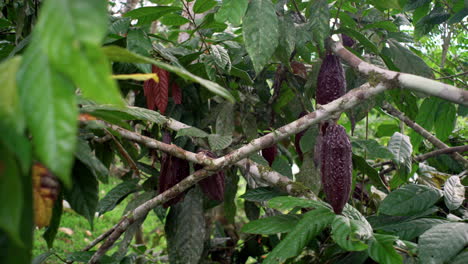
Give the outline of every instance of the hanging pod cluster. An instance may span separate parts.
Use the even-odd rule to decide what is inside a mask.
[[[320,161],[321,177],[323,187],[327,202],[332,206],[335,213],[340,215],[350,195],[352,180],[352,153],[350,140],[344,128],[336,123],[333,119],[321,124],[319,143],[317,147],[316,155],[320,156],[315,158]],[[346,81],[343,68],[338,57],[328,52],[323,61],[319,73],[316,94],[316,102],[321,105],[327,104],[344,95],[346,90]]]

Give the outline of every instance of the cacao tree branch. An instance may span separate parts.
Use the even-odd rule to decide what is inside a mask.
[[[436,137],[419,125],[407,117],[401,112],[385,101],[380,108],[384,109],[384,110],[391,115],[396,117],[402,121],[416,132],[422,136],[430,142],[436,147],[440,149],[446,149],[450,147],[441,141]],[[468,168],[468,161],[464,158],[458,153],[454,152],[449,154],[465,168]]]
[[[459,153],[467,152],[468,150],[468,145],[463,145],[465,146],[460,146],[445,148],[436,150],[423,154],[419,155],[414,158],[415,161],[421,162],[428,159],[439,155],[446,154],[451,154],[456,152]]]
[[[189,176],[174,186],[150,200],[144,203],[132,211],[126,214],[118,225],[89,261],[89,263],[98,263],[99,259],[110,249],[115,242],[131,223],[146,215],[149,210],[173,198],[198,182],[216,172],[234,164],[249,156],[249,155],[266,147],[270,146],[283,139],[304,130],[310,126],[353,107],[359,103],[371,97],[388,89],[389,85],[381,82],[374,86],[367,83],[360,87],[352,90],[343,96],[327,104],[322,106],[317,110],[304,116],[303,117],[268,134],[252,141],[248,144],[222,157],[210,161],[210,160],[200,154],[200,160],[196,157],[191,157],[194,162],[199,162],[203,164],[208,160],[211,164]],[[181,149],[181,154],[174,151],[175,146],[170,145],[142,136],[116,126],[108,124],[107,126],[122,134],[127,138],[139,142],[146,142],[148,147],[157,148],[172,154],[177,153],[178,157],[187,159],[190,155]],[[272,180],[275,174],[268,174]],[[257,172],[261,175],[260,171]]]
[[[468,90],[463,90],[454,86],[412,74],[397,72],[380,68],[372,64],[365,62],[342,46],[342,42],[332,42],[331,47],[334,53],[344,60],[360,72],[366,75],[372,75],[381,78],[381,82],[385,80],[393,82],[403,88],[439,97],[449,101],[468,106]]]

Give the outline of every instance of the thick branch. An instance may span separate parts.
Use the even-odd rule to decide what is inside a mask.
[[[430,142],[436,147],[440,149],[445,149],[450,147],[444,143],[422,127],[407,117],[401,112],[394,108],[393,106],[386,102],[384,102],[381,107],[391,115],[396,117],[402,121],[416,132],[422,136]],[[458,153],[455,152],[450,154],[453,158],[461,164],[464,168],[468,168],[468,161],[465,159]]]
[[[426,78],[410,74],[397,72],[380,68],[372,64],[367,63],[349,51],[339,42],[333,42],[331,46],[334,53],[347,62],[353,67],[363,74],[369,75],[377,73],[383,78],[391,82],[397,82],[400,87],[411,90],[439,97],[463,105],[468,106],[468,91],[460,89],[454,86]]]
[[[446,154],[451,154],[455,152],[460,153],[467,152],[468,150],[468,145],[463,145],[465,146],[460,146],[452,147],[441,149],[435,150],[415,157],[414,160],[420,162],[439,155]]]

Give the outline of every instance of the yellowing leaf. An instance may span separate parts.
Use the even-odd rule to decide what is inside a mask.
[[[32,171],[33,190],[34,200],[34,217],[35,225],[40,228],[46,226],[48,226],[52,217],[52,212],[55,201],[57,199],[58,193],[59,184],[54,175],[52,175],[50,171],[41,164],[39,163],[34,163]]]
[[[130,79],[138,81],[144,81],[152,79],[156,82],[159,82],[159,78],[157,74],[155,73],[149,73],[143,74],[139,73],[141,74],[128,74],[112,75],[113,79],[120,80],[126,80]]]

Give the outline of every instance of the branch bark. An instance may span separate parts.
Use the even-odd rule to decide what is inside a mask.
[[[394,108],[393,106],[386,102],[384,102],[381,107],[391,115],[396,117],[402,121],[416,132],[422,136],[430,142],[436,147],[440,149],[446,149],[450,147],[444,143],[422,127],[407,117],[401,112]],[[455,152],[450,154],[453,158],[461,164],[464,168],[468,168],[468,161],[462,156],[458,153]]]
[[[449,101],[468,106],[468,91],[460,89],[454,86],[411,74],[397,72],[380,68],[372,64],[367,63],[343,47],[342,42],[332,42],[331,47],[335,54],[336,54],[360,72],[366,75],[373,75],[377,74],[384,80],[398,84],[400,87],[414,91],[439,97]]]

